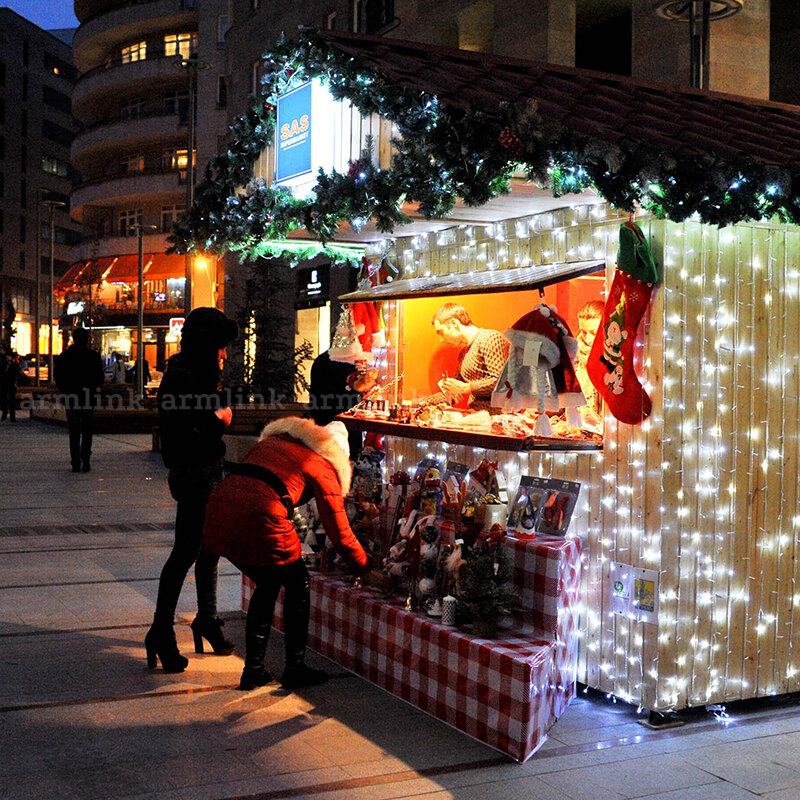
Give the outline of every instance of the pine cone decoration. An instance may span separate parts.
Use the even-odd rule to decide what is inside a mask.
[[[524,152],[524,146],[521,140],[510,128],[506,127],[501,130],[498,137],[500,145],[514,158],[520,158]]]

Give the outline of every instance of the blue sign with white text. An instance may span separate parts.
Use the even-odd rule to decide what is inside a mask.
[[[308,82],[277,98],[277,137],[276,182],[281,182],[312,172],[311,130],[312,84]]]

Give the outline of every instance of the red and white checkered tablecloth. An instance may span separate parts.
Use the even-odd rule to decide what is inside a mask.
[[[522,762],[546,740],[546,732],[574,698],[577,659],[576,612],[580,573],[580,540],[559,540],[548,547],[540,540],[536,559],[522,559],[521,574],[530,568],[548,593],[554,585],[559,592],[554,612],[543,615],[557,620],[552,636],[541,637],[545,628],[536,631],[530,623],[503,633],[499,639],[478,639],[458,629],[446,627],[420,613],[405,610],[400,598],[386,598],[369,589],[354,589],[349,582],[330,575],[311,574],[311,615],[308,646],[389,692]],[[252,587],[245,578],[243,585],[243,608],[247,606]],[[549,550],[558,555],[555,580]],[[276,627],[282,628],[280,601],[276,611]],[[520,546],[510,543],[517,557]],[[532,543],[526,541],[522,550],[530,549]]]

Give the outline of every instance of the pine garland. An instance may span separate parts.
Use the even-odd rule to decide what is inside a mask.
[[[784,222],[800,223],[800,175],[745,159],[733,164],[711,155],[691,156],[670,153],[633,141],[622,147],[597,139],[577,138],[559,123],[541,118],[534,101],[502,105],[495,111],[449,107],[430,94],[396,85],[341,51],[315,31],[304,32],[297,42],[281,41],[263,57],[262,88],[249,109],[230,127],[232,145],[212,159],[197,190],[195,203],[174,229],[171,252],[234,250],[254,259],[262,241],[284,239],[291,231],[302,227],[323,244],[333,239],[341,222],[348,222],[357,228],[371,218],[382,233],[408,221],[401,204],[416,203],[425,219],[448,217],[458,197],[474,207],[509,191],[511,176],[521,167],[530,180],[549,187],[556,197],[594,187],[601,197],[620,209],[632,211],[637,205],[662,218],[680,222],[694,215],[703,222],[722,225],[777,216]],[[364,115],[376,113],[395,124],[399,132],[390,170],[377,168],[369,147],[346,173],[319,171],[311,199],[294,198],[288,189],[252,179],[252,167],[264,148],[273,142],[276,122],[275,105],[280,94],[314,77],[324,81],[335,99],[350,101]]]

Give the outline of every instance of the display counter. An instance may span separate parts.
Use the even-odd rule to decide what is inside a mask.
[[[571,451],[595,451],[603,449],[599,438],[570,439],[533,436],[521,436],[515,437],[439,427],[427,427],[396,422],[378,418],[368,418],[347,414],[337,417],[351,430],[369,432],[390,436],[400,436],[410,439],[448,443],[495,451],[522,452],[540,450]]]
[[[475,638],[469,630],[444,625],[434,618],[405,608],[403,597],[383,595],[371,588],[354,588],[352,580],[342,576],[312,572],[309,647],[390,693],[517,760],[525,761],[545,742],[549,728],[563,714],[576,691],[577,644],[577,609],[580,581],[581,541],[541,536],[530,540],[508,539],[506,545],[511,552],[519,601],[510,626],[500,628],[496,639]],[[243,578],[243,608],[248,606],[253,585]],[[279,600],[275,620],[276,628],[282,629],[282,607]]]

